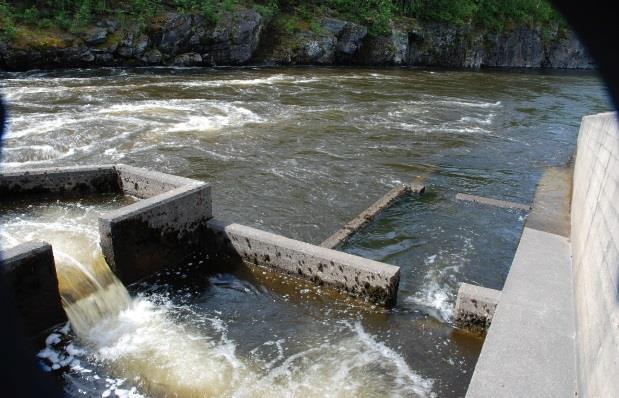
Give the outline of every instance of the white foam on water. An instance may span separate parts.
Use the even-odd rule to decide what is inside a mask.
[[[44,239],[52,243],[59,268],[63,300],[74,336],[66,326],[51,333],[46,340],[46,347],[37,354],[47,370],[69,371],[87,380],[106,380],[102,395],[135,397],[148,396],[207,397],[319,397],[432,396],[432,382],[413,371],[399,354],[365,331],[360,323],[341,323],[318,343],[310,348],[289,354],[286,338],[265,341],[263,346],[275,349],[276,355],[268,355],[267,351],[255,350],[247,357],[238,356],[236,343],[228,338],[228,325],[219,317],[208,317],[189,307],[174,305],[169,299],[159,296],[130,298],[122,284],[118,283],[102,260],[98,246],[98,235],[94,223],[102,209],[77,203],[34,206],[33,216],[23,213],[2,222],[2,245],[34,239]]]
[[[412,295],[405,298],[406,302],[413,303],[427,309],[429,314],[443,322],[450,323],[453,319],[453,313],[458,283],[458,275],[463,266],[468,263],[469,253],[473,248],[472,238],[460,236],[463,242],[463,246],[459,252],[451,252],[443,250],[426,258],[424,262],[429,269],[424,277],[423,286],[419,291]]]
[[[314,347],[286,356],[286,339],[267,341],[244,358],[237,354],[236,344],[227,337],[228,326],[220,318],[208,318],[194,312],[187,315],[187,308],[181,308],[186,315],[179,323],[177,313],[180,309],[167,300],[136,297],[129,307],[116,316],[104,319],[90,329],[81,339],[78,348],[73,342],[74,351],[83,355],[69,355],[66,349],[58,348],[57,332],[48,339],[48,346],[38,355],[52,368],[78,362],[82,372],[93,373],[83,361],[89,358],[111,372],[108,391],[113,392],[122,383],[124,390],[146,395],[188,397],[230,397],[247,398],[257,396],[280,397],[371,397],[382,396],[413,397],[432,397],[433,382],[415,373],[399,354],[365,331],[359,322],[353,323],[342,322],[336,332],[339,337],[330,336]],[[191,324],[209,324],[210,335],[197,331]],[[276,349],[276,355],[262,357],[262,346]],[[115,379],[123,382],[114,384]]]

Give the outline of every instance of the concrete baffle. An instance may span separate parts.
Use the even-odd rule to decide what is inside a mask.
[[[8,291],[12,293],[19,315],[28,334],[33,336],[59,323],[66,321],[66,316],[62,307],[52,248],[47,242],[31,241],[0,252],[3,276],[7,286]]]

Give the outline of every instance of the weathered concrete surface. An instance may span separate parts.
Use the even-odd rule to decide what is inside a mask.
[[[354,234],[376,217],[381,211],[388,207],[407,193],[423,194],[425,191],[425,186],[417,184],[401,184],[395,187],[365,210],[321,243],[320,246],[332,249],[344,243]]]
[[[155,196],[183,186],[188,186],[196,183],[197,181],[186,178],[149,170],[134,167],[122,164],[113,166],[118,176],[120,188],[124,194],[138,197],[143,199]]]
[[[44,242],[33,241],[22,244],[0,252],[0,260],[7,287],[13,295],[18,312],[29,335],[33,336],[59,323],[66,321],[66,316],[62,308],[58,285],[52,248],[48,243]]]
[[[151,197],[102,215],[99,220],[99,229],[101,240],[101,247],[106,260],[111,268],[124,283],[132,282],[151,274],[162,268],[174,265],[181,262],[194,251],[201,250],[206,243],[206,223],[212,216],[211,189],[209,184],[191,180],[188,184],[154,196],[150,196],[171,181],[170,175],[155,183],[157,173],[144,171],[142,178],[138,178],[139,173],[133,173],[130,178],[125,176],[131,183],[122,185],[131,187],[134,195],[141,197]],[[139,180],[136,191],[132,182]],[[178,181],[186,180],[179,177]],[[138,189],[144,187],[143,192]]]
[[[20,196],[41,194],[64,195],[79,195],[104,192],[120,192],[115,171],[112,165],[104,165],[100,166],[81,166],[44,168],[0,173],[0,199],[9,200]]]
[[[578,364],[579,396],[590,397],[619,397],[619,125],[616,112],[583,117],[581,125],[576,157],[571,212],[571,235],[574,275],[578,346]]]
[[[390,305],[395,303],[399,281],[399,267],[366,259],[326,248],[291,239],[238,224],[228,224],[214,219],[207,223],[216,243],[211,247],[220,250],[227,249],[229,255],[238,257],[246,262],[275,269],[293,275],[342,290],[356,296],[364,297],[376,304]]]
[[[527,211],[531,210],[531,206],[523,204],[507,201],[467,194],[462,193],[458,193],[455,198],[462,201],[468,201],[481,204],[493,206],[518,210]]]
[[[457,296],[454,314],[454,323],[457,327],[470,330],[479,333],[484,333],[489,328],[497,306],[501,296],[501,291],[465,283],[461,283]]]
[[[513,262],[467,392],[467,397],[574,397],[576,392],[576,370],[574,304],[572,290],[572,274],[569,242],[567,238],[525,227]]]

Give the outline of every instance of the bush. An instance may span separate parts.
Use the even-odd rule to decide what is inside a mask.
[[[253,5],[254,10],[255,10],[264,17],[269,18],[275,16],[279,11],[279,6],[277,0],[270,0],[263,4],[258,3]]]
[[[0,38],[4,40],[8,40],[13,38],[16,34],[16,30],[12,8],[4,0],[0,0]]]

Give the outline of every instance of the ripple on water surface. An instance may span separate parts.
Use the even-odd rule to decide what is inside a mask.
[[[179,275],[179,286],[166,280],[130,287],[134,301],[127,311],[93,336],[91,344],[76,340],[68,329],[59,330],[44,352],[48,365],[69,366],[63,374],[73,395],[81,395],[80,389],[109,395],[156,394],[157,385],[135,377],[153,351],[171,363],[182,360],[173,351],[174,343],[211,356],[214,368],[224,370],[216,381],[198,375],[205,366],[188,354],[194,370],[165,379],[170,383],[186,380],[189,389],[206,384],[216,393],[243,396],[250,382],[268,396],[286,393],[349,396],[463,395],[480,348],[480,340],[453,330],[449,324],[458,282],[466,281],[500,289],[504,280],[523,221],[520,214],[454,202],[453,195],[459,191],[529,204],[543,168],[565,164],[575,145],[581,116],[609,109],[600,81],[591,73],[462,72],[412,69],[177,69],[105,69],[3,74],[0,84],[11,106],[10,128],[3,153],[3,168],[120,162],[210,181],[214,187],[214,211],[221,218],[259,227],[315,243],[321,241],[395,185],[416,178],[428,185],[428,193],[423,199],[398,202],[343,248],[347,251],[399,265],[403,271],[398,304],[393,310],[361,309],[349,302],[339,306],[309,297],[323,297],[311,287],[277,288],[285,283],[244,274]],[[13,213],[11,225],[62,236],[49,228],[65,223],[76,234],[94,239],[83,247],[96,249],[93,230],[82,226],[79,216],[33,219]],[[136,352],[122,353],[124,341],[131,341]]]

